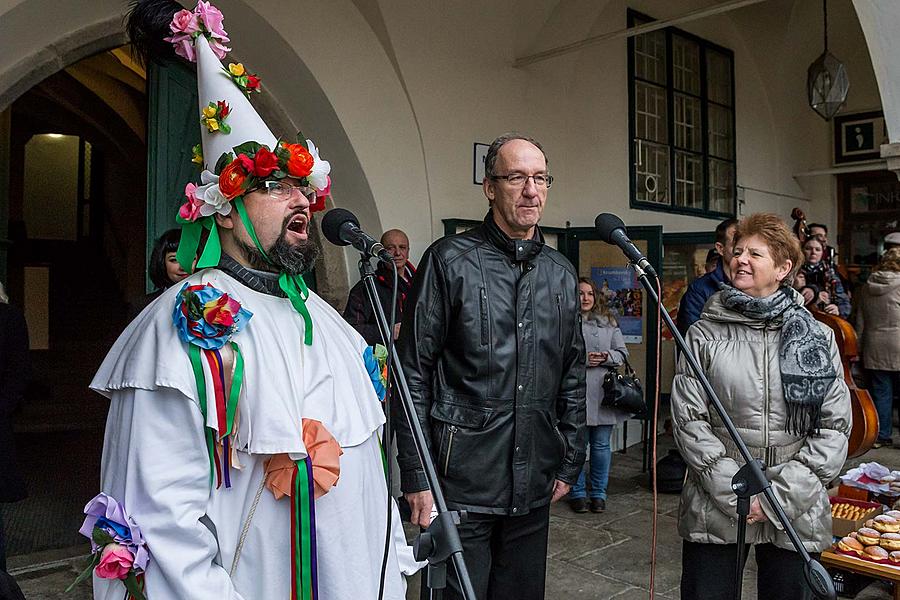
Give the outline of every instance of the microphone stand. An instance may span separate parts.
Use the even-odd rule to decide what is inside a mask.
[[[407,380],[393,344],[388,342],[394,337],[379,301],[375,285],[375,272],[370,262],[371,256],[361,252],[359,271],[370,301],[375,311],[376,320],[383,340],[392,353],[388,356],[394,381],[398,383],[399,397],[408,421],[414,442],[430,488],[438,514],[427,529],[418,535],[414,543],[414,556],[417,561],[428,560],[425,580],[432,599],[439,600],[446,585],[447,575],[447,558],[452,559],[464,598],[468,600],[477,600],[463,556],[462,544],[456,526],[465,521],[466,513],[449,510],[437,477],[437,473],[409,391]],[[390,411],[390,397],[386,399]],[[390,440],[385,440],[386,444],[390,447]]]
[[[746,532],[746,519],[749,514],[752,495],[763,493],[774,511],[796,550],[805,562],[804,574],[809,587],[818,598],[836,600],[836,593],[832,579],[824,567],[810,556],[777,499],[764,473],[766,466],[761,460],[754,459],[711,386],[696,358],[675,326],[668,312],[663,308],[659,312],[702,387],[745,462],[732,479],[732,489],[737,496],[737,551],[735,589],[734,599],[741,600]],[[633,261],[629,263],[654,304],[660,305],[660,300],[646,273],[640,265]]]

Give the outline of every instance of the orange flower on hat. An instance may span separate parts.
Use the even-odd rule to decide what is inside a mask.
[[[301,144],[289,144],[285,143],[284,147],[289,151],[290,155],[287,164],[288,173],[293,177],[300,178],[307,177],[312,171],[314,159],[311,153]]]
[[[230,200],[241,194],[244,189],[244,185],[247,175],[239,159],[235,159],[220,172],[219,177],[219,187],[220,191],[224,197]]]

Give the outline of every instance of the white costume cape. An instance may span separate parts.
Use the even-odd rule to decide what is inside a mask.
[[[304,346],[304,321],[287,300],[257,292],[218,270],[205,270],[172,287],[139,315],[119,337],[90,386],[111,399],[104,444],[101,477],[102,491],[120,501],[142,531],[151,555],[144,579],[147,600],[274,600],[291,598],[291,500],[285,497],[277,501],[268,489],[263,490],[249,527],[239,561],[233,569],[235,552],[264,475],[264,463],[274,453],[289,453],[295,461],[306,456],[301,431],[301,418],[318,419],[342,446],[339,483],[315,502],[319,596],[320,600],[376,599],[385,541],[387,494],[377,431],[385,418],[362,359],[365,342],[329,305],[311,291],[306,304],[313,321],[313,344]],[[171,319],[178,293],[186,283],[209,283],[227,293],[253,314],[246,326],[231,339],[242,348],[245,372],[234,443],[241,468],[231,469],[231,489],[211,487],[209,457],[187,344],[180,340]],[[392,505],[393,536],[385,579],[384,599],[403,600],[406,585],[401,573],[411,574],[419,567],[406,543],[396,505]],[[122,600],[125,591],[121,582],[94,577],[95,599]],[[215,425],[214,410],[210,410],[206,423]]]

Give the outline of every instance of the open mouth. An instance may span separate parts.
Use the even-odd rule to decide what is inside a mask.
[[[304,213],[295,214],[288,223],[287,228],[290,231],[299,234],[307,234],[308,218]]]
[[[752,273],[744,269],[740,269],[736,271],[735,276],[741,275],[752,276]]]

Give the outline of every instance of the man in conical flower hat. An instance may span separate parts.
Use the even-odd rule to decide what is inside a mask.
[[[196,147],[194,161],[203,168],[198,180],[187,184],[178,219],[183,226],[178,258],[187,271],[198,254],[197,271],[149,305],[119,337],[90,386],[111,399],[102,463],[102,492],[87,505],[83,533],[92,540],[95,599],[121,600],[124,592],[151,600],[316,598],[326,599],[372,598],[404,599],[404,578],[418,568],[405,541],[396,507],[388,496],[379,433],[384,420],[382,371],[371,349],[340,315],[306,286],[302,275],[314,265],[317,249],[309,237],[311,213],[322,208],[330,187],[330,167],[310,139],[276,139],[248,101],[260,88],[260,79],[241,64],[222,65],[229,41],[220,11],[201,0],[195,9],[172,11],[170,2],[139,2],[128,28],[133,32],[144,26],[136,21],[157,9],[170,11],[169,38],[179,55],[197,63],[202,150]]]

